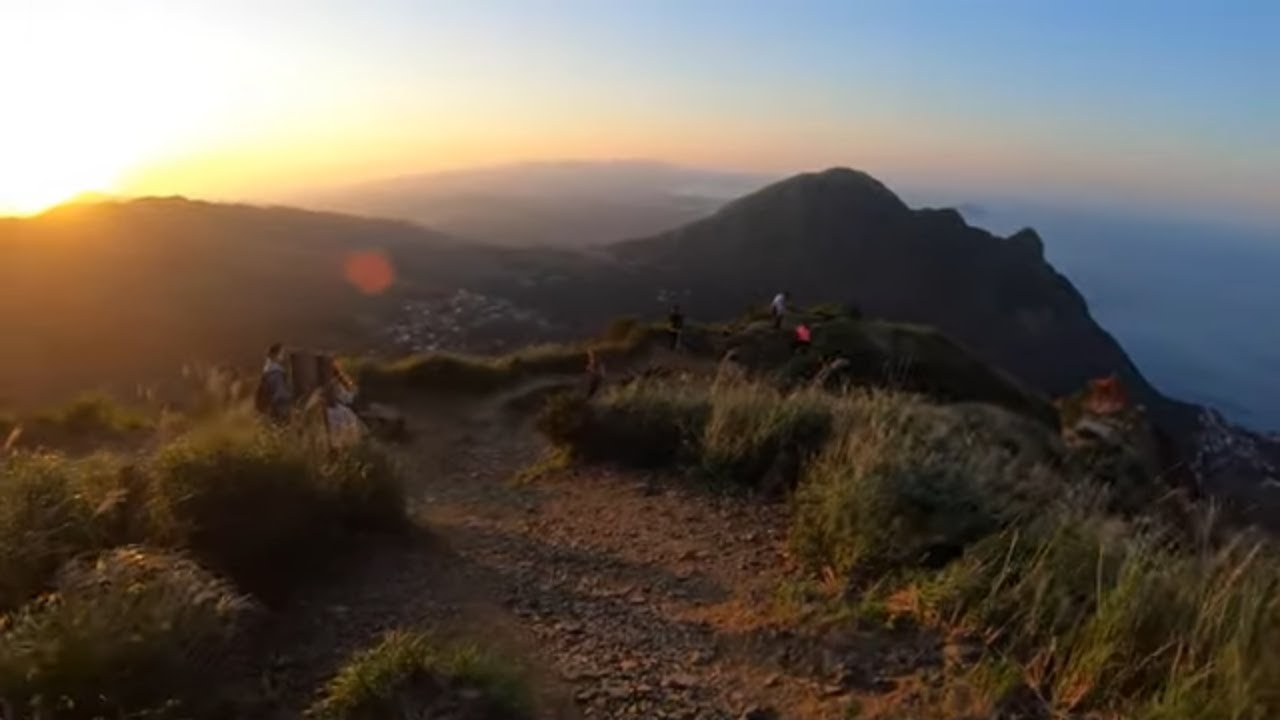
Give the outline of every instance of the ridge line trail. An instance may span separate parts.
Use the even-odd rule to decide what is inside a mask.
[[[528,414],[511,405],[557,383],[546,378],[463,405],[422,401],[410,414],[415,441],[400,451],[410,496],[431,540],[394,553],[381,551],[330,591],[310,599],[312,621],[299,631],[313,650],[292,673],[298,691],[321,684],[352,650],[371,644],[381,632],[400,626],[427,625],[499,648],[529,668],[546,718],[626,718],[736,719],[752,708],[774,708],[782,718],[840,718],[847,695],[823,680],[831,662],[814,643],[769,626],[766,612],[784,576],[785,506],[679,486],[666,480],[597,468],[558,470],[531,482],[513,483],[514,475],[540,457],[543,445]]]

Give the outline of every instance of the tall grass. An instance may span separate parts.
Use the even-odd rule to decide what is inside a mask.
[[[609,390],[593,401],[568,396],[543,414],[544,432],[579,459],[666,466],[750,483],[770,474],[794,452],[799,480],[792,504],[791,547],[804,566],[843,579],[853,606],[910,613],[929,627],[978,638],[989,652],[981,662],[947,670],[949,687],[981,687],[994,695],[973,707],[1018,708],[1045,717],[1121,717],[1148,720],[1259,720],[1280,716],[1280,555],[1271,544],[1243,532],[1209,532],[1171,525],[1154,500],[1163,494],[1158,477],[1129,468],[1120,484],[1110,469],[1074,458],[1048,426],[990,407],[930,404],[915,396],[882,391],[834,395],[803,390],[790,393],[724,375],[717,383],[639,382]]]
[[[105,395],[92,393],[80,396],[63,406],[28,415],[7,415],[0,418],[0,446],[8,445],[18,448],[47,448],[58,449],[91,445],[97,446],[141,437],[154,427],[154,419],[141,409],[124,405]]]
[[[842,401],[847,423],[808,468],[796,493],[791,542],[799,557],[811,566],[841,573],[877,571],[941,564],[962,553],[967,545],[999,529],[1060,491],[1063,484],[1034,456],[1021,453],[1017,444],[1000,444],[968,428],[954,412],[931,406],[913,397],[876,391],[848,396]]]
[[[1054,712],[1110,711],[1137,718],[1268,718],[1280,709],[1280,562],[1266,546],[1240,537],[1222,546],[1187,549],[1158,530],[1136,528],[1100,512],[1097,504],[1074,502],[1060,507],[1039,520],[989,538],[923,586],[924,610],[952,625],[968,628],[1019,661],[1025,683],[1036,690]]]
[[[266,600],[277,600],[304,587],[314,571],[328,565],[358,532],[401,530],[407,522],[403,489],[387,456],[364,444],[335,452],[295,432],[265,427],[252,418],[232,415],[204,421],[184,434],[129,456],[109,453],[80,458],[53,453],[20,453],[0,459],[0,696],[20,717],[187,717],[218,677],[214,671],[247,606],[238,593],[248,591]]]
[[[593,403],[569,394],[551,400],[539,418],[539,427],[550,439],[578,459],[595,462],[613,462],[640,467],[683,466],[715,479],[748,486],[757,486],[769,473],[781,473],[789,484],[798,471],[798,465],[820,446],[836,417],[829,398],[817,393],[788,394],[762,383],[736,381],[713,384],[676,380],[642,380],[608,389]],[[780,468],[778,460],[785,455],[787,468]]]
[[[96,718],[109,717],[187,717],[211,698],[210,684],[226,678],[233,646],[251,615],[252,603],[188,559],[138,548],[121,548],[95,558],[75,561],[62,568],[53,592],[24,607],[0,628],[0,697],[18,717]]]
[[[737,383],[719,383],[713,387],[710,396],[711,411],[701,437],[700,468],[714,478],[750,486],[760,485],[772,474],[771,484],[794,485],[803,464],[822,447],[842,415],[827,395],[817,392],[784,393],[768,386]]]
[[[18,454],[0,462],[0,612],[13,608],[47,588],[56,570],[64,563],[77,555],[136,539],[133,525],[119,514],[129,502],[134,478],[127,466],[114,456],[100,455],[73,460],[57,454],[37,454]]]
[[[356,654],[325,687],[308,715],[333,720],[376,720],[406,717],[449,717],[488,718],[508,720],[531,717],[531,694],[517,671],[496,656],[482,652],[473,646],[445,642],[421,632],[400,630],[388,633],[377,646]]]

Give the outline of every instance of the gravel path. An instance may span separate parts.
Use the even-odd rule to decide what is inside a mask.
[[[295,712],[348,653],[394,627],[417,625],[474,638],[526,665],[539,689],[547,718],[704,718],[843,718],[848,689],[831,681],[842,654],[773,623],[769,610],[785,571],[785,506],[689,488],[673,480],[594,469],[564,470],[528,483],[515,483],[515,474],[539,456],[543,447],[526,419],[504,411],[505,398],[495,398],[476,408],[440,408],[417,424],[418,441],[405,452],[406,470],[427,535],[376,552],[350,577],[299,604],[296,615],[302,619],[271,644],[298,650],[274,663],[283,718]]]

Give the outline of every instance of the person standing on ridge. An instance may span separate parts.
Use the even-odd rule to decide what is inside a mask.
[[[774,329],[780,329],[786,310],[787,303],[789,299],[790,295],[789,291],[783,290],[775,296],[770,306],[773,325]]]
[[[684,315],[679,305],[674,305],[668,317],[669,329],[669,333],[671,337],[671,350],[679,350],[681,347],[682,335],[684,324]]]
[[[292,396],[287,373],[282,363],[283,349],[279,342],[272,344],[268,350],[255,397],[255,408],[275,422],[280,423],[287,422]]]
[[[588,399],[594,397],[603,383],[605,371],[604,365],[594,349],[587,349],[587,362],[585,370],[586,380],[585,392]]]

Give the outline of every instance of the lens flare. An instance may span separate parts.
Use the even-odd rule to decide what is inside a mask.
[[[352,253],[348,255],[344,263],[344,274],[347,281],[366,295],[378,295],[389,289],[395,280],[395,271],[388,257],[382,251],[372,250]]]

